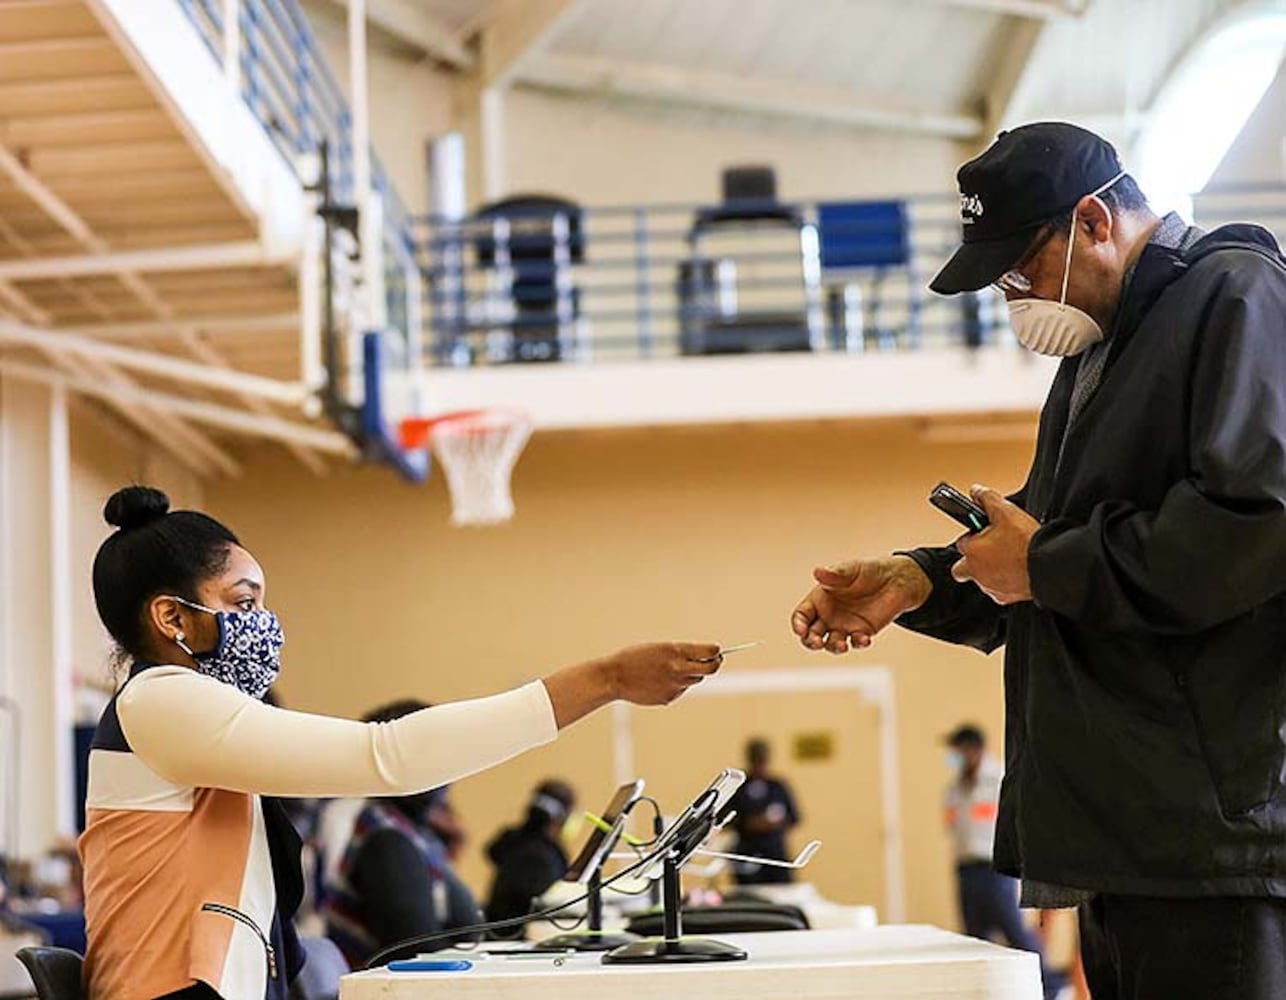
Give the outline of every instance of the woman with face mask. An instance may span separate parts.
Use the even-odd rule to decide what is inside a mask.
[[[130,668],[99,724],[90,756],[86,830],[79,844],[84,863],[87,931],[86,984],[89,1000],[218,997],[228,1000],[282,1000],[302,963],[290,920],[302,893],[297,836],[275,797],[407,796],[475,773],[556,738],[558,731],[615,699],[646,705],[667,704],[721,665],[716,644],[646,644],[567,668],[504,694],[417,711],[389,723],[367,724],[276,709],[260,701],[277,676],[285,634],[266,602],[262,568],[228,528],[198,511],[170,511],[166,495],[148,487],[128,487],[109,498],[104,518],[118,529],[99,548],[92,572],[98,615]]]

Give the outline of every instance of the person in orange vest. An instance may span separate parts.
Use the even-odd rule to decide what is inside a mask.
[[[1055,997],[1063,985],[1063,977],[1045,967],[1040,940],[1023,922],[1018,904],[1019,888],[1017,880],[996,871],[991,863],[1003,769],[998,760],[987,752],[985,733],[974,724],[961,724],[945,740],[949,750],[949,764],[955,775],[944,796],[945,824],[952,837],[955,856],[960,909],[966,935],[985,940],[1001,937],[1007,945],[1040,955],[1045,998]]]

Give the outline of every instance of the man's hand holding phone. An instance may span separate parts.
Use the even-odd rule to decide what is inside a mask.
[[[974,485],[970,492],[971,498],[986,514],[988,525],[983,531],[966,533],[955,544],[963,557],[952,567],[952,576],[959,582],[972,581],[998,604],[1009,605],[1033,599],[1028,571],[1028,552],[1032,538],[1040,526],[1038,521],[994,490],[984,486]]]

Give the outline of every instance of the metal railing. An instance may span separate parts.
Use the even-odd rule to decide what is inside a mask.
[[[1013,343],[1002,302],[991,290],[953,298],[935,296],[924,287],[960,236],[955,195],[912,195],[895,201],[686,204],[584,207],[551,199],[512,200],[460,219],[409,216],[373,152],[372,185],[383,206],[383,269],[389,328],[398,333],[387,356],[396,367],[412,367],[421,349],[430,364],[461,367],[536,361],[582,362],[752,351],[902,351],[954,344],[976,345]],[[326,141],[330,154],[333,201],[354,200],[352,113],[297,0],[236,0],[240,33],[238,76],[242,95],[292,167]],[[1220,188],[1196,197],[1197,223],[1209,227],[1233,220],[1258,221],[1286,240],[1286,185],[1263,184]],[[178,0],[220,65],[225,60],[224,0]]]
[[[787,203],[679,204],[583,208],[542,199],[512,201],[458,220],[435,217],[414,220],[425,290],[426,350],[433,365],[461,367],[523,361],[596,361],[755,351],[903,351],[955,342],[992,343],[1010,336],[995,297],[988,291],[961,301],[929,295],[924,285],[955,247],[959,231],[957,198],[933,194],[890,201],[800,201]]]
[[[894,201],[584,207],[550,198],[512,199],[464,218],[425,217],[413,221],[425,291],[425,351],[431,365],[461,367],[540,361],[589,362],[755,351],[905,351],[959,344],[970,346],[1014,344],[1002,299],[991,290],[948,298],[928,292],[926,285],[959,240],[958,198],[946,195],[918,195]],[[1257,221],[1286,242],[1286,185],[1246,185],[1209,191],[1197,198],[1197,223],[1208,228],[1230,221]]]
[[[324,141],[330,150],[331,199],[352,204],[355,199],[353,125],[350,107],[297,0],[237,0],[239,39],[238,77],[242,97],[293,170],[298,168],[301,156],[317,153]],[[413,268],[414,253],[410,216],[373,150],[371,154],[371,183],[383,206],[385,253],[393,253],[394,268]],[[225,66],[224,0],[178,0],[217,62]],[[390,310],[406,311],[404,305],[390,301]]]
[[[318,201],[326,235],[321,245],[304,250],[324,257],[320,293],[325,304],[322,312],[319,392],[324,414],[372,460],[389,463],[414,480],[423,479],[427,468],[402,456],[392,444],[387,432],[386,375],[415,373],[422,365],[420,279],[410,217],[373,150],[369,150],[370,202],[356,172],[354,115],[297,0],[177,0],[229,80],[303,184],[319,186]],[[395,384],[413,386],[414,378],[401,378]],[[321,164],[319,175],[311,175],[311,163]],[[407,411],[405,403],[393,407],[396,412]]]

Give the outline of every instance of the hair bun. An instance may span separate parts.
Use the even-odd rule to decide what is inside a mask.
[[[130,486],[119,490],[108,499],[104,509],[104,517],[107,523],[126,531],[145,526],[165,516],[171,506],[168,496],[160,490],[145,486]]]

